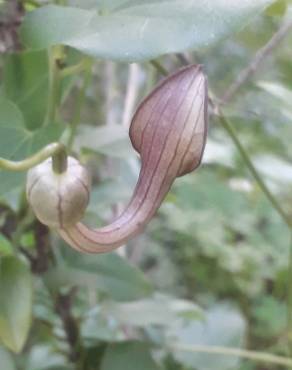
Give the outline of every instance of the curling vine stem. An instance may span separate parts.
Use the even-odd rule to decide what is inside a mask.
[[[175,344],[169,347],[171,351],[181,351],[197,353],[197,352],[202,353],[206,353],[216,355],[234,356],[243,358],[259,362],[281,365],[282,366],[287,366],[292,367],[292,358],[284,357],[271,354],[263,352],[244,350],[237,348],[224,347],[216,346],[194,345],[187,345]]]
[[[48,158],[54,155],[63,155],[65,149],[64,145],[60,143],[55,142],[48,145],[43,148],[38,152],[31,156],[23,160],[19,161],[15,161],[9,160],[2,158],[0,158],[0,169],[12,171],[25,171],[39,164]]]

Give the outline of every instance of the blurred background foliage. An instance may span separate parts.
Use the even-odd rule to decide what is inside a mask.
[[[179,350],[179,346],[192,345],[235,347],[268,352],[284,356],[288,354],[289,333],[287,329],[287,285],[291,283],[288,268],[290,231],[254,181],[234,145],[217,120],[212,115],[203,165],[196,172],[177,180],[159,211],[144,233],[116,253],[94,256],[81,255],[71,250],[53,233],[34,219],[27,205],[24,194],[25,173],[0,172],[0,367],[4,370],[66,370],[73,369],[96,370],[136,369],[147,370],[278,370],[277,365],[256,363],[233,356],[226,356]],[[70,0],[66,1],[10,0],[0,2],[0,63],[1,67],[0,106],[0,156],[18,160],[33,153],[48,143],[59,139],[72,145],[72,151],[93,173],[93,189],[85,220],[92,225],[101,225],[115,218],[131,196],[139,171],[139,158],[131,146],[127,132],[134,109],[162,76],[148,61],[155,57],[170,72],[187,62],[204,64],[212,95],[219,99],[241,71],[291,14],[291,1],[183,1]],[[267,56],[254,76],[243,85],[224,110],[258,170],[287,213],[292,213],[292,151],[291,147],[292,127],[292,32]],[[57,44],[67,45],[57,47],[60,87],[58,113],[53,121],[45,124],[50,91],[51,67],[47,49]]]

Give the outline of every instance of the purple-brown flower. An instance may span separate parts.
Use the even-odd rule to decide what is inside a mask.
[[[176,177],[184,175],[192,171],[198,167],[201,161],[205,146],[207,130],[207,107],[208,103],[207,82],[200,65],[191,65],[179,70],[162,81],[140,104],[132,120],[130,131],[130,136],[132,144],[141,157],[141,169],[138,181],[132,197],[124,212],[110,225],[97,229],[91,229],[81,223],[69,226],[59,225],[58,233],[76,250],[89,253],[99,253],[108,252],[122,245],[134,236],[141,232],[156,212],[169,190]]]

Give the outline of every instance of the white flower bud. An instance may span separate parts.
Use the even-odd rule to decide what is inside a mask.
[[[50,158],[28,171],[26,188],[27,198],[37,218],[43,223],[53,228],[61,229],[77,223],[82,217],[89,201],[90,187],[90,177],[87,170],[73,157],[68,157],[68,166],[66,171],[60,174],[55,173],[52,168],[52,159]]]

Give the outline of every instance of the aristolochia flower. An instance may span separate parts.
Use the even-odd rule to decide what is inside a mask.
[[[110,225],[97,229],[91,229],[79,222],[78,217],[82,216],[87,199],[89,183],[82,167],[76,176],[76,167],[69,165],[62,181],[57,181],[55,176],[64,176],[54,174],[51,166],[45,163],[28,174],[28,198],[40,220],[50,226],[56,227],[60,235],[74,248],[79,251],[91,253],[100,253],[110,251],[122,245],[131,238],[141,232],[154,215],[170,188],[176,177],[184,175],[192,171],[198,167],[201,161],[205,146],[207,130],[207,110],[208,100],[206,79],[199,65],[191,65],[180,70],[162,81],[139,106],[133,118],[130,129],[130,137],[133,146],[141,156],[141,169],[138,181],[131,200],[123,213]],[[43,174],[37,182],[37,173]]]

